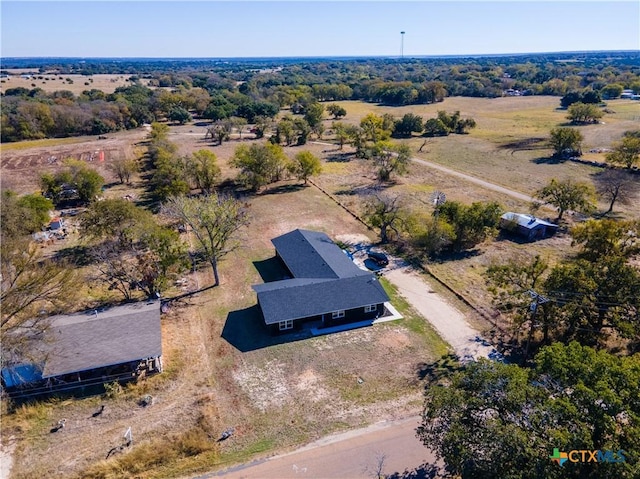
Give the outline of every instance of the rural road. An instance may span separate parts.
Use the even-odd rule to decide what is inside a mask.
[[[304,478],[313,479],[352,479],[376,477],[375,472],[380,460],[384,455],[384,461],[381,473],[388,475],[418,468],[426,461],[434,462],[436,457],[415,437],[415,429],[419,423],[419,416],[414,416],[396,421],[378,423],[366,428],[330,436],[290,453],[271,457],[260,461],[210,474],[199,476],[194,479],[208,479],[219,477],[234,479],[249,478],[272,479]]]

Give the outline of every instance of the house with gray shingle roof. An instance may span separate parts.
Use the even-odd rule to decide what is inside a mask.
[[[258,302],[266,325],[276,331],[284,331],[293,329],[306,322],[312,322],[321,327],[375,319],[385,314],[384,303],[390,299],[375,275],[356,266],[342,250],[325,233],[298,229],[272,239],[277,255],[291,278],[252,286],[257,294]]]
[[[162,372],[162,354],[159,301],[150,301],[66,315],[57,315],[46,319],[47,327],[43,335],[27,336],[29,343],[29,358],[5,358],[7,366],[1,371],[2,385],[10,393],[29,395],[74,389],[79,387],[99,385],[108,382],[133,380],[145,374]]]

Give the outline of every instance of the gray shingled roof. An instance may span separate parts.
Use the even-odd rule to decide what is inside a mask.
[[[139,303],[111,308],[105,311],[96,313],[91,311],[69,315],[54,316],[50,318],[50,326],[46,339],[37,346],[46,354],[42,377],[46,378],[134,361],[148,358],[161,356],[160,303],[156,301]]]
[[[324,233],[306,230],[297,229],[273,239],[272,242],[287,267],[295,278],[341,278],[365,275],[370,274],[357,267],[331,239]]]
[[[280,321],[316,316],[340,310],[347,310],[387,302],[389,298],[380,283],[374,275],[357,267],[326,234],[307,230],[296,230],[271,240],[280,256],[295,278],[252,286],[258,295],[258,300],[264,316],[266,324],[274,324]]]
[[[265,324],[274,324],[280,321],[316,316],[340,310],[347,310],[385,302],[389,299],[377,278],[373,275],[361,276],[316,282],[304,285],[291,284],[297,280],[285,280],[252,287],[257,291],[260,305],[265,319]],[[278,288],[274,289],[270,286],[278,284]],[[262,289],[263,285],[269,288]]]

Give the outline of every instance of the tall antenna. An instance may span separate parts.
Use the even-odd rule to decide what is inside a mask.
[[[401,31],[401,56],[402,60],[404,58],[403,49],[404,43],[404,39],[405,31]]]

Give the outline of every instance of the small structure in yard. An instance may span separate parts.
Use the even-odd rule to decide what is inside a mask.
[[[119,306],[100,311],[95,310],[68,315],[53,316],[47,319],[48,327],[44,334],[25,337],[29,344],[29,358],[11,357],[5,358],[7,366],[1,370],[2,384],[7,393],[15,398],[34,396],[92,386],[99,386],[108,382],[124,382],[134,380],[144,375],[162,372],[162,357],[159,300]]]
[[[558,225],[531,215],[511,212],[504,213],[500,220],[500,228],[526,238],[527,240],[532,241],[539,239],[543,239],[553,235],[557,232]]]
[[[375,275],[356,266],[326,234],[319,232],[297,229],[271,240],[276,250],[276,255],[292,278],[253,286],[257,293],[258,301],[266,325],[276,332],[294,329],[305,323],[311,323],[316,326],[326,327],[375,319],[385,315],[385,304],[390,299]]]

